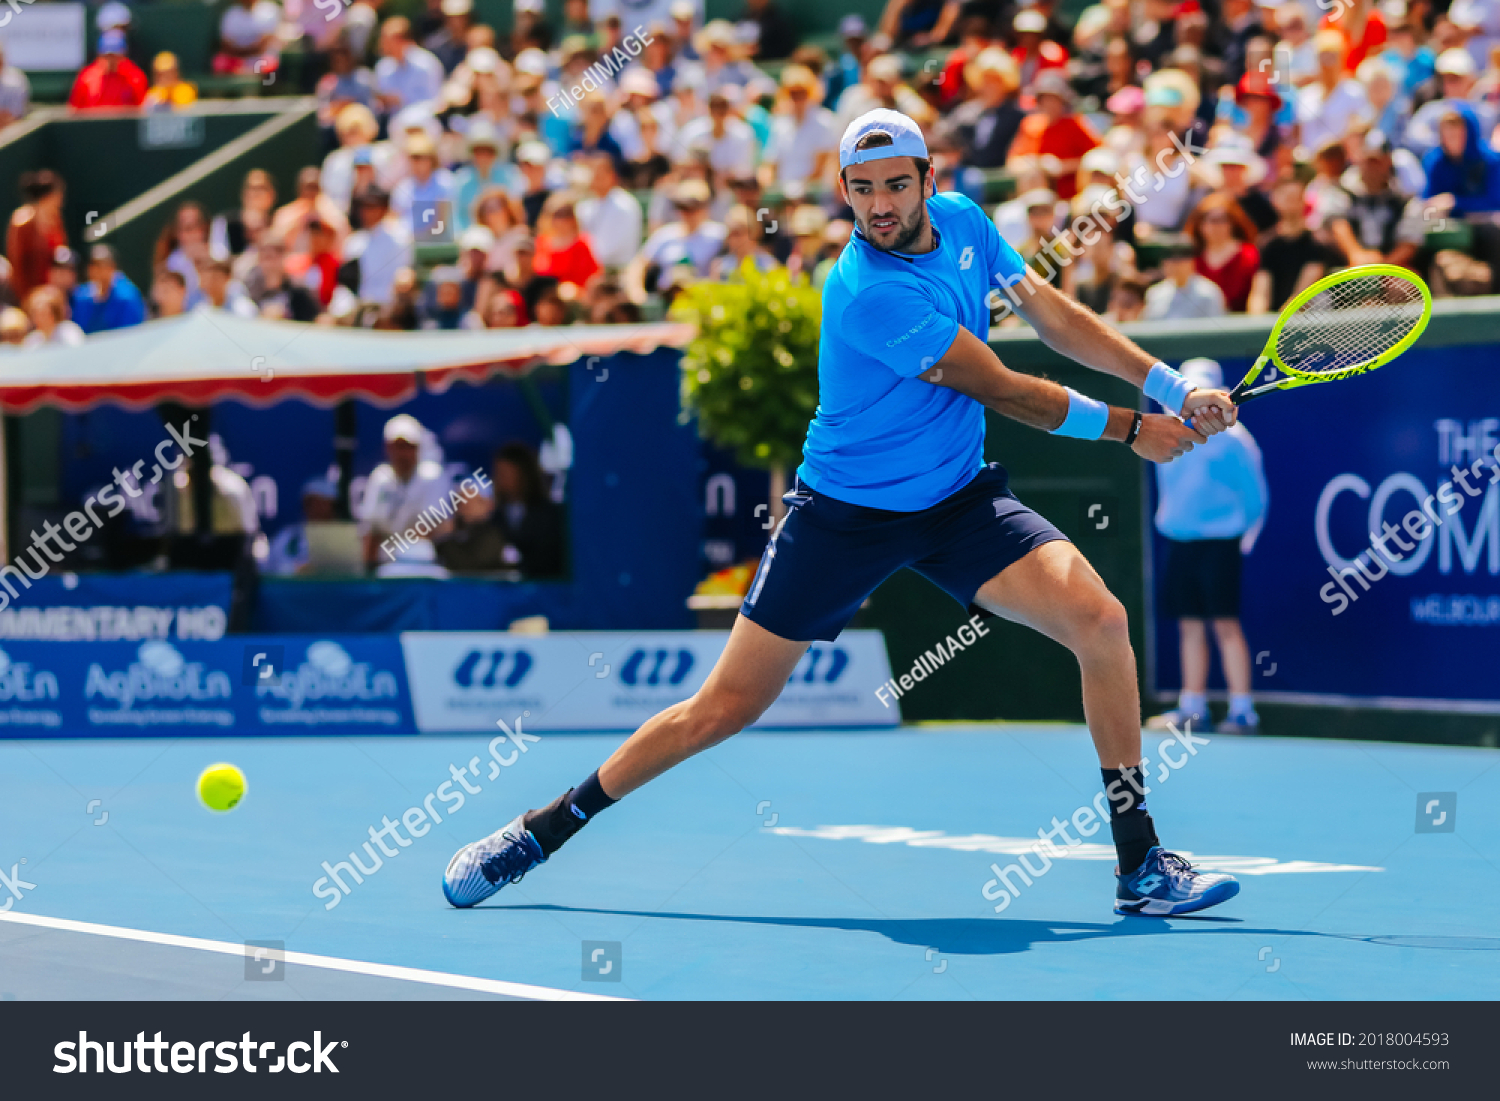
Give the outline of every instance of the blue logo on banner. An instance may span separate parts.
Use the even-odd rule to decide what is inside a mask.
[[[620,679],[626,685],[635,686],[639,684],[654,687],[664,683],[670,686],[679,685],[688,676],[695,662],[694,654],[686,648],[674,652],[666,649],[649,650],[636,649],[628,657],[621,668]],[[643,678],[640,672],[649,659],[649,670]],[[665,667],[676,658],[664,679],[663,674]]]
[[[469,651],[454,670],[453,681],[462,688],[479,687],[489,689],[499,684],[506,688],[514,688],[522,682],[534,664],[533,656],[526,650],[507,651],[501,649],[486,651],[476,649]],[[511,658],[508,664],[508,671],[501,675],[507,668],[506,656]]]
[[[848,667],[850,660],[848,651],[842,647],[826,648],[812,645],[807,652],[802,662],[789,679],[788,684],[800,682],[806,684],[820,683],[830,684],[835,683]],[[823,662],[825,654],[829,660]]]

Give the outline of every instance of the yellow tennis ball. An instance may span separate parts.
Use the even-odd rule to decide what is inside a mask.
[[[197,789],[200,800],[209,809],[220,812],[226,812],[234,808],[245,794],[246,782],[244,775],[236,766],[226,763],[216,763],[205,769],[198,779]]]

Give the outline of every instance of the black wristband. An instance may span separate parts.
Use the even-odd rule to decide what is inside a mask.
[[[1126,437],[1123,442],[1128,447],[1132,445],[1136,439],[1143,424],[1143,414],[1139,411],[1135,411],[1132,425]]]

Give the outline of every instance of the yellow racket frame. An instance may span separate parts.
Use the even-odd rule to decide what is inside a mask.
[[[1269,392],[1346,378],[1373,370],[1390,362],[1410,348],[1426,328],[1433,309],[1431,293],[1425,282],[1407,269],[1385,263],[1348,268],[1322,278],[1297,295],[1280,313],[1265,347],[1245,377],[1231,393],[1231,399],[1238,405]],[[1281,360],[1276,350],[1283,328],[1304,304],[1333,287],[1372,275],[1379,275],[1402,279],[1420,289],[1423,302],[1423,312],[1417,323],[1401,341],[1378,356],[1359,364],[1326,373],[1303,372]],[[1270,362],[1283,372],[1284,378],[1251,389],[1252,384]]]

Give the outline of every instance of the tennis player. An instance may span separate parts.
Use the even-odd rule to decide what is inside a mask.
[[[453,906],[471,907],[543,863],[597,814],[677,764],[750,726],[776,699],[812,640],[835,640],[871,591],[904,566],[918,571],[967,608],[1026,624],[1071,649],[1081,666],[1084,713],[1100,760],[1118,858],[1115,913],[1165,915],[1200,910],[1234,897],[1240,887],[1232,876],[1202,874],[1160,844],[1146,805],[1136,668],[1123,607],[1067,537],[1010,493],[1005,468],[982,462],[986,408],[1056,435],[1124,444],[1149,461],[1170,462],[1236,421],[1227,391],[1195,388],[1079,304],[1027,274],[1027,267],[978,206],[958,193],[937,194],[924,137],[912,118],[881,108],[852,121],[841,139],[839,188],[855,214],[856,230],[825,284],[819,363],[820,401],[784,519],[773,534],[720,659],[697,694],[651,718],[577,787],[456,853],[446,869],[443,891]],[[1005,287],[1042,340],[1065,356],[1138,385],[1172,415],[1110,407],[1063,386],[1007,369],[987,343],[991,293]]]

